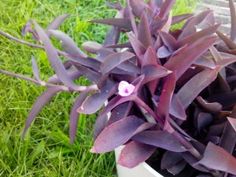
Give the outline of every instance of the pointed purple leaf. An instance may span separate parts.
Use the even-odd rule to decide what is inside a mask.
[[[204,68],[215,69],[216,67],[216,66],[215,62],[211,59],[210,59],[207,57],[203,57],[205,56],[202,57],[197,59],[194,63],[194,65],[199,66]]]
[[[219,145],[223,148],[228,152],[232,154],[234,151],[236,143],[236,138],[235,140],[236,134],[236,122],[234,118],[232,118],[228,117],[228,121],[225,125],[222,135],[220,139],[220,141]]]
[[[213,70],[210,69],[206,69],[196,75],[191,79],[178,91],[177,95],[181,103],[185,109],[189,106],[192,102],[199,94],[202,90],[203,90],[216,79],[219,71],[219,68],[217,68]],[[198,83],[197,85],[195,84]]]
[[[81,106],[81,105],[86,98],[88,94],[87,92],[82,92],[76,99],[70,113],[70,128],[69,132],[70,136],[70,143],[74,143],[76,137],[76,133],[78,124],[79,114],[77,111],[78,107]]]
[[[126,145],[123,149],[121,153],[119,158],[118,163],[119,164],[123,166],[128,168],[132,168],[138,165],[148,159],[154,152],[156,148],[153,146],[148,145],[133,141],[132,141]]]
[[[157,106],[156,112],[158,116],[165,120],[169,117],[169,113],[171,105],[172,97],[174,93],[176,82],[176,78],[174,73],[173,73],[166,78],[164,82],[165,82],[163,87],[159,102]]]
[[[91,53],[92,53],[96,54],[97,52],[103,48],[104,47],[100,44],[94,41],[87,41],[83,43],[82,46],[83,49]]]
[[[224,42],[229,49],[236,49],[236,45],[233,40],[232,40],[227,36],[223,33],[219,31],[216,32],[219,37],[223,42],[224,40]]]
[[[208,10],[204,11],[190,18],[186,23],[183,28],[183,30],[179,37],[177,38],[180,40],[196,32],[196,25],[200,24],[205,19],[206,19],[208,15],[212,13],[212,11],[211,10]],[[208,25],[209,27],[209,24]]]
[[[62,45],[62,47],[64,50],[66,52],[71,56],[74,58],[83,58],[87,57],[77,46],[75,42],[74,43],[73,39],[63,32],[58,30],[49,30],[49,33],[53,35],[55,37],[61,41]]]
[[[147,83],[151,81],[153,81],[167,76],[171,74],[172,72],[168,70],[160,65],[147,65],[142,68],[142,73],[146,75],[145,76],[144,82]]]
[[[123,52],[112,54],[108,56],[104,59],[104,61],[101,66],[101,69],[100,69],[103,74],[105,74],[109,72],[113,69],[118,66],[122,63],[129,60],[135,56],[134,54],[127,51],[125,52]]]
[[[120,120],[121,118],[126,117],[127,117],[130,111],[132,106],[133,106],[133,103],[131,102],[127,102],[129,103],[125,103],[118,106],[113,109],[111,113],[111,116],[108,122],[109,125],[115,122]]]
[[[142,66],[151,65],[155,65],[160,64],[160,63],[156,55],[155,49],[153,47],[149,47],[146,51],[144,57],[144,59],[142,63]]]
[[[145,131],[135,135],[132,139],[132,140],[149,145],[150,145],[164,149],[169,151],[178,152],[183,152],[187,151],[173,135],[165,131]]]
[[[118,28],[120,27],[113,27],[110,29],[111,30],[107,32],[104,43],[103,45],[105,46],[110,45],[114,45],[118,43],[121,32],[122,31]]]
[[[216,102],[210,103],[205,100],[200,96],[198,97],[197,98],[198,103],[202,106],[201,107],[208,111],[212,113],[217,113],[221,111],[222,111],[222,107],[223,107],[220,103]]]
[[[171,34],[161,31],[160,30],[159,34],[161,38],[162,42],[163,40],[164,46],[166,46],[168,50],[172,53],[173,52],[178,48],[179,48],[179,47],[176,40]]]
[[[152,38],[150,30],[149,22],[148,21],[147,14],[144,12],[146,11],[144,11],[141,18],[140,23],[138,27],[138,39],[143,45],[143,47],[144,45],[146,49],[150,46],[152,46]]]
[[[213,118],[211,114],[202,112],[201,113],[200,112],[196,118],[196,126],[199,132],[200,131],[201,131],[206,128],[213,122]]]
[[[102,88],[101,88],[99,93],[95,93],[94,95],[87,97],[85,101],[83,103],[78,109],[77,111],[80,113],[85,114],[93,114],[97,112],[104,104],[110,96],[116,92],[116,89],[114,87],[114,83],[110,82],[112,81],[107,81]]]
[[[161,163],[161,169],[167,169],[172,167],[178,163],[183,160],[183,159],[180,153],[172,152],[169,151],[165,152],[162,158]]]
[[[214,143],[209,143],[207,146],[203,156],[203,158],[197,163],[211,169],[216,170],[217,170],[229,173],[236,175],[236,161],[235,157],[234,157],[222,148],[213,144]]]
[[[124,144],[133,136],[134,136],[136,131],[144,122],[143,120],[134,116],[131,116],[124,118],[106,127],[100,134],[95,141],[92,150],[92,152],[98,153],[102,153],[111,151],[120,146]]]
[[[172,21],[172,25],[176,24],[188,19],[194,15],[192,14],[185,14],[181,15],[173,16]]]
[[[183,46],[187,44],[191,44],[200,39],[204,37],[206,37],[216,32],[220,25],[219,24],[215,24],[217,25],[211,26],[210,27],[197,32],[190,35],[178,41],[178,45],[181,46]]]
[[[170,173],[174,175],[177,175],[178,174],[185,168],[186,164],[186,163],[180,153],[173,152],[167,151],[163,156],[161,162],[161,169],[165,169]]]
[[[148,6],[143,0],[130,0],[130,5],[132,9],[132,13],[133,12],[135,16],[140,17],[141,17],[142,14],[145,9],[149,7]]]
[[[164,18],[167,17],[167,16],[171,10],[174,4],[175,4],[175,0],[165,0],[162,5],[160,11],[159,16],[160,18]]]
[[[51,100],[53,96],[57,94],[57,93],[61,91],[61,88],[57,87],[49,87],[46,91],[41,94],[36,101],[33,106],[29,114],[25,123],[25,127],[22,135],[24,137],[28,129],[36,117],[45,105]]]
[[[68,75],[66,70],[63,64],[58,55],[56,50],[52,44],[51,44],[50,40],[44,30],[35,22],[34,21],[35,29],[40,39],[43,43],[45,47],[45,50],[48,56],[48,58],[59,79],[67,86],[72,88],[76,88],[77,86],[73,81]]]
[[[177,52],[174,56],[172,56],[164,66],[168,69],[176,72],[176,76],[178,80],[179,79],[199,57],[203,54],[216,42],[217,38],[214,36],[209,36],[200,39],[194,43],[188,46],[183,48]]]
[[[69,16],[68,14],[64,14],[60,16],[59,16],[56,18],[48,25],[47,30],[55,30],[59,28],[60,26]]]
[[[93,135],[94,141],[98,136],[104,129],[107,125],[109,118],[108,120],[109,112],[108,114],[104,114],[100,115],[96,118],[96,122],[95,122],[93,130],[94,130]]]
[[[173,95],[170,107],[170,109],[169,113],[176,118],[177,118],[184,121],[185,119],[186,121],[187,116],[184,108],[179,99],[176,95]]]
[[[158,58],[162,59],[170,57],[172,54],[172,52],[165,46],[163,46],[159,48],[157,52],[157,54]]]

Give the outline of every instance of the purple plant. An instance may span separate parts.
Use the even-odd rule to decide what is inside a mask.
[[[95,141],[91,152],[98,153],[103,153],[112,151],[119,146],[124,145],[119,161],[121,165],[131,168],[146,160],[155,168],[166,171],[170,174],[182,176],[236,176],[235,146],[236,142],[236,94],[235,90],[236,84],[236,75],[235,58],[236,45],[234,41],[236,37],[235,10],[231,0],[232,24],[231,39],[217,30],[220,24],[215,24],[213,12],[208,10],[196,15],[188,14],[172,16],[171,9],[175,2],[174,0],[150,0],[147,4],[142,0],[127,0],[125,8],[119,3],[107,3],[113,8],[117,10],[116,18],[92,20],[93,23],[99,23],[112,26],[105,39],[104,44],[89,41],[82,44],[83,50],[79,49],[74,41],[62,31],[57,30],[61,23],[66,19],[67,14],[56,18],[46,29],[42,29],[35,21],[29,21],[23,29],[22,34],[29,32],[38,43],[34,44],[16,38],[1,31],[2,35],[18,42],[34,47],[44,49],[55,73],[47,82],[41,80],[36,60],[32,59],[34,78],[30,78],[2,70],[1,73],[28,80],[40,85],[46,86],[47,90],[38,98],[28,116],[23,134],[24,135],[29,127],[45,104],[49,102],[54,95],[61,91],[81,93],[76,99],[70,114],[70,134],[71,144],[75,139],[79,114],[93,114],[99,111],[94,128],[94,135]],[[74,81],[82,76],[87,77],[92,83],[88,86],[78,86]],[[55,49],[50,40],[51,35],[61,41],[63,50]],[[183,27],[177,30],[172,30],[171,26],[183,21],[187,21]],[[125,33],[128,38],[127,43],[119,43],[121,33]],[[61,56],[67,59],[64,63],[60,60]],[[222,41],[227,45],[221,45]]]

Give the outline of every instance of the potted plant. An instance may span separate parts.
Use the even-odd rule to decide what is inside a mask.
[[[119,3],[108,3],[111,7],[117,10],[116,18],[93,20],[92,23],[100,23],[112,26],[105,39],[104,45],[89,41],[84,43],[82,51],[71,38],[63,32],[58,30],[61,23],[66,19],[67,15],[58,16],[45,30],[36,21],[30,20],[22,30],[22,34],[31,33],[37,43],[30,43],[16,38],[3,32],[1,34],[20,43],[45,50],[52,68],[56,73],[47,81],[41,80],[36,60],[32,57],[32,63],[34,78],[16,74],[5,70],[0,70],[1,73],[20,78],[45,86],[47,90],[37,99],[26,121],[24,135],[44,105],[48,103],[53,96],[59,92],[76,92],[80,93],[73,106],[70,115],[70,133],[71,144],[75,140],[78,118],[78,114],[93,114],[99,111],[94,128],[94,145],[90,151],[94,153],[103,153],[112,151],[123,146],[118,159],[119,164],[129,168],[133,168],[146,161],[143,165],[151,172],[149,176],[156,176],[160,173],[167,177],[172,176],[196,176],[201,177],[236,176],[235,146],[236,142],[236,100],[235,83],[236,79],[235,55],[236,45],[234,41],[236,37],[236,22],[232,21],[231,39],[218,30],[219,24],[215,24],[213,12],[209,9],[196,15],[188,14],[177,16],[172,16],[171,9],[175,2],[174,0],[150,0],[147,4],[142,0],[127,0],[125,8]],[[91,82],[86,86],[76,85],[75,80],[83,76]],[[50,39],[52,36],[62,43],[62,50],[55,48]],[[173,30],[171,26],[186,20],[186,22],[181,29]],[[127,43],[119,43],[121,34],[127,35]],[[232,19],[236,19],[235,10],[231,0]],[[130,170],[127,176],[132,177]],[[61,57],[66,59],[63,64]]]

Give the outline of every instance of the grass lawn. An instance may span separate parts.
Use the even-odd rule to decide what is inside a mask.
[[[0,75],[0,176],[6,177],[45,176],[54,177],[58,176],[73,177],[110,177],[115,176],[115,165],[113,153],[102,155],[94,155],[89,152],[92,145],[92,128],[95,116],[87,117],[83,115],[80,116],[77,139],[75,145],[70,145],[68,136],[69,112],[72,103],[76,95],[62,94],[58,95],[41,113],[37,118],[26,137],[23,141],[20,137],[27,114],[36,98],[44,89],[27,82]],[[31,18],[45,26],[55,17],[64,13],[68,13],[72,15],[60,29],[71,35],[79,45],[84,41],[91,40],[102,42],[106,27],[99,25],[92,25],[86,21],[95,18],[113,17],[114,11],[106,8],[105,4],[105,0],[1,0],[0,5],[0,29],[19,37],[22,26]],[[28,47],[19,45],[0,36],[0,68],[32,76],[31,65],[31,55],[35,56],[40,67],[42,77],[46,80],[49,75],[53,74],[49,66],[45,53],[40,50],[35,50]],[[174,13],[179,14],[186,12],[191,12],[195,4],[195,0],[177,0]],[[81,82],[86,82],[82,79]]]

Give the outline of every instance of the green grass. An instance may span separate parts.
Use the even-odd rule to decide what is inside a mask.
[[[60,177],[58,176],[85,177],[110,177],[115,176],[115,165],[113,153],[102,155],[95,155],[88,152],[92,145],[92,127],[95,117],[80,116],[77,139],[74,145],[69,145],[68,130],[68,120],[70,107],[76,95],[62,94],[58,95],[39,115],[30,130],[25,140],[21,140],[20,136],[27,114],[36,98],[44,89],[23,81],[0,75],[0,176],[15,177],[31,176],[35,177],[40,176]],[[105,0],[49,0],[2,0],[0,3],[0,29],[19,37],[21,29],[28,19],[35,19],[45,27],[54,17],[64,13],[68,13],[72,15],[60,29],[71,35],[79,45],[86,40],[93,40],[101,42],[107,28],[100,25],[92,25],[86,21],[95,18],[102,18],[112,16],[114,11],[107,9],[105,5]],[[0,37],[0,68],[32,76],[31,65],[30,59],[32,55],[36,56],[43,78],[46,79],[52,72],[44,52],[19,45]],[[194,0],[178,0],[174,13],[190,12],[194,6]]]

